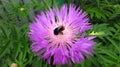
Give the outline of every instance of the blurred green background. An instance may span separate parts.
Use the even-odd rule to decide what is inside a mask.
[[[97,43],[94,47],[95,51],[93,52],[93,56],[91,56],[84,61],[81,61],[81,64],[73,64],[73,67],[120,67],[120,0],[0,0],[0,67],[14,67],[16,66],[11,66],[11,64],[15,63],[19,66],[17,67],[51,67],[53,66],[49,65],[42,61],[40,57],[35,57],[33,52],[31,52],[29,48],[30,48],[31,42],[30,42],[28,37],[29,27],[28,28],[29,24],[30,23],[34,20],[34,16],[40,11],[44,11],[49,7],[58,6],[59,8],[64,4],[69,4],[67,5],[74,4],[77,6],[81,6],[79,7],[84,10],[89,15],[90,19],[90,21],[93,25],[93,30],[89,31],[100,32],[104,32],[103,34],[99,35],[98,34],[96,39],[94,39]],[[59,67],[64,67],[62,66],[56,66]],[[66,67],[68,66],[63,66]]]

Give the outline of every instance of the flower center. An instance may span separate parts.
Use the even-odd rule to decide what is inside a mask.
[[[63,36],[63,32],[61,31],[65,30],[65,27],[64,26],[60,26],[54,29],[54,35],[57,35],[62,34]]]

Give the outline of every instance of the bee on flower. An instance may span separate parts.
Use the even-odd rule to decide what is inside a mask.
[[[51,62],[54,66],[55,65],[61,64],[59,65],[69,64],[71,65],[73,63],[80,63],[81,60],[85,60],[85,57],[83,56],[89,57],[87,56],[92,55],[93,49],[93,45],[96,43],[92,40],[96,37],[94,36],[92,36],[86,37],[86,33],[85,35],[84,32],[91,29],[92,27],[91,23],[89,23],[89,20],[88,15],[79,8],[77,8],[73,5],[70,5],[69,7],[65,4],[59,9],[56,7],[52,8],[54,9],[48,8],[50,9],[45,12],[40,12],[40,14],[37,14],[34,21],[29,25],[30,30],[29,35],[29,37],[32,42],[32,44],[30,48],[32,51],[36,53],[35,56],[41,56],[42,59],[47,61],[50,65]],[[75,34],[80,34],[81,36],[79,38],[75,36],[77,35]]]

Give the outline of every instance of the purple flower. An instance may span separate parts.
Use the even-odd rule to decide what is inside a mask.
[[[40,14],[39,14],[35,17],[35,21],[32,21],[34,22],[29,25],[30,29],[29,36],[31,41],[33,42],[31,46],[31,50],[36,53],[36,56],[40,56],[50,64],[51,63],[55,65],[59,64],[63,65],[63,64],[80,63],[81,60],[84,60],[84,56],[88,57],[88,56],[92,54],[93,48],[93,44],[94,46],[95,42],[91,40],[95,38],[94,36],[86,37],[85,33],[83,33],[87,30],[91,29],[92,26],[90,25],[88,15],[81,10],[80,8],[76,8],[74,5],[70,5],[69,9],[67,6],[68,5],[63,5],[60,10],[56,7],[52,8],[54,9],[48,8],[50,9],[45,12],[40,12]],[[82,35],[79,37],[75,36],[78,34]]]

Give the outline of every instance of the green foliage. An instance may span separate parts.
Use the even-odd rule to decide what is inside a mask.
[[[0,62],[1,65],[4,65],[5,62],[7,66],[8,65],[9,65],[14,62],[16,63],[21,67],[25,66],[27,64],[25,63],[30,63],[32,61],[33,55],[29,49],[30,42],[29,42],[27,34],[28,30],[27,24],[22,25],[24,26],[18,27],[15,25],[11,24],[6,26],[3,24],[1,24],[0,27],[1,32],[0,35],[1,35],[0,38],[0,55],[1,53],[0,57],[0,61],[5,60],[2,62]],[[25,59],[28,58],[30,59]]]
[[[98,49],[98,46],[97,46],[95,54],[99,59],[101,59],[100,63],[106,67],[119,67],[120,65],[120,60],[119,62],[120,56],[120,38],[118,35],[116,39],[116,35],[115,34],[119,35],[117,34],[120,33],[120,31],[118,31],[120,26],[120,23],[116,24],[115,24],[113,28],[112,26],[113,30],[112,28],[111,31],[112,34],[108,36],[104,37],[104,41],[105,40],[101,45],[101,47],[100,45]]]
[[[64,4],[70,5],[71,3],[81,7],[89,16],[90,17],[90,21],[93,25],[93,29],[87,32],[88,33],[93,32],[91,31],[98,32],[104,32],[104,34],[102,35],[96,36],[98,37],[94,40],[97,42],[94,48],[93,56],[91,56],[84,61],[81,61],[81,64],[73,64],[73,67],[120,67],[120,18],[120,4],[119,6],[120,1],[118,0],[75,0],[0,0],[0,64],[1,66],[0,67],[11,67],[9,66],[13,63],[17,63],[18,65],[18,67],[52,67],[52,65],[46,64],[46,63],[42,61],[40,57],[35,57],[33,53],[30,51],[30,47],[31,43],[29,40],[28,35],[29,30],[28,26],[30,22],[34,20],[34,17],[36,13],[39,13],[39,11],[44,11],[48,9],[48,8],[52,8],[54,6],[58,6],[59,8]],[[56,66],[59,67],[64,67],[62,66]],[[63,66],[66,67],[68,66]]]
[[[120,4],[119,6],[120,1],[116,0],[117,1],[103,0],[88,0],[90,1],[86,0],[82,0],[78,2],[78,5],[82,7],[80,8],[83,8],[89,15],[91,20],[93,20],[93,23],[104,23],[102,22],[106,23],[110,23],[111,21],[111,24],[113,20],[117,22],[118,22],[118,19],[117,18],[119,17],[120,13],[119,9],[120,11]],[[98,21],[95,20],[96,18],[97,20]]]

